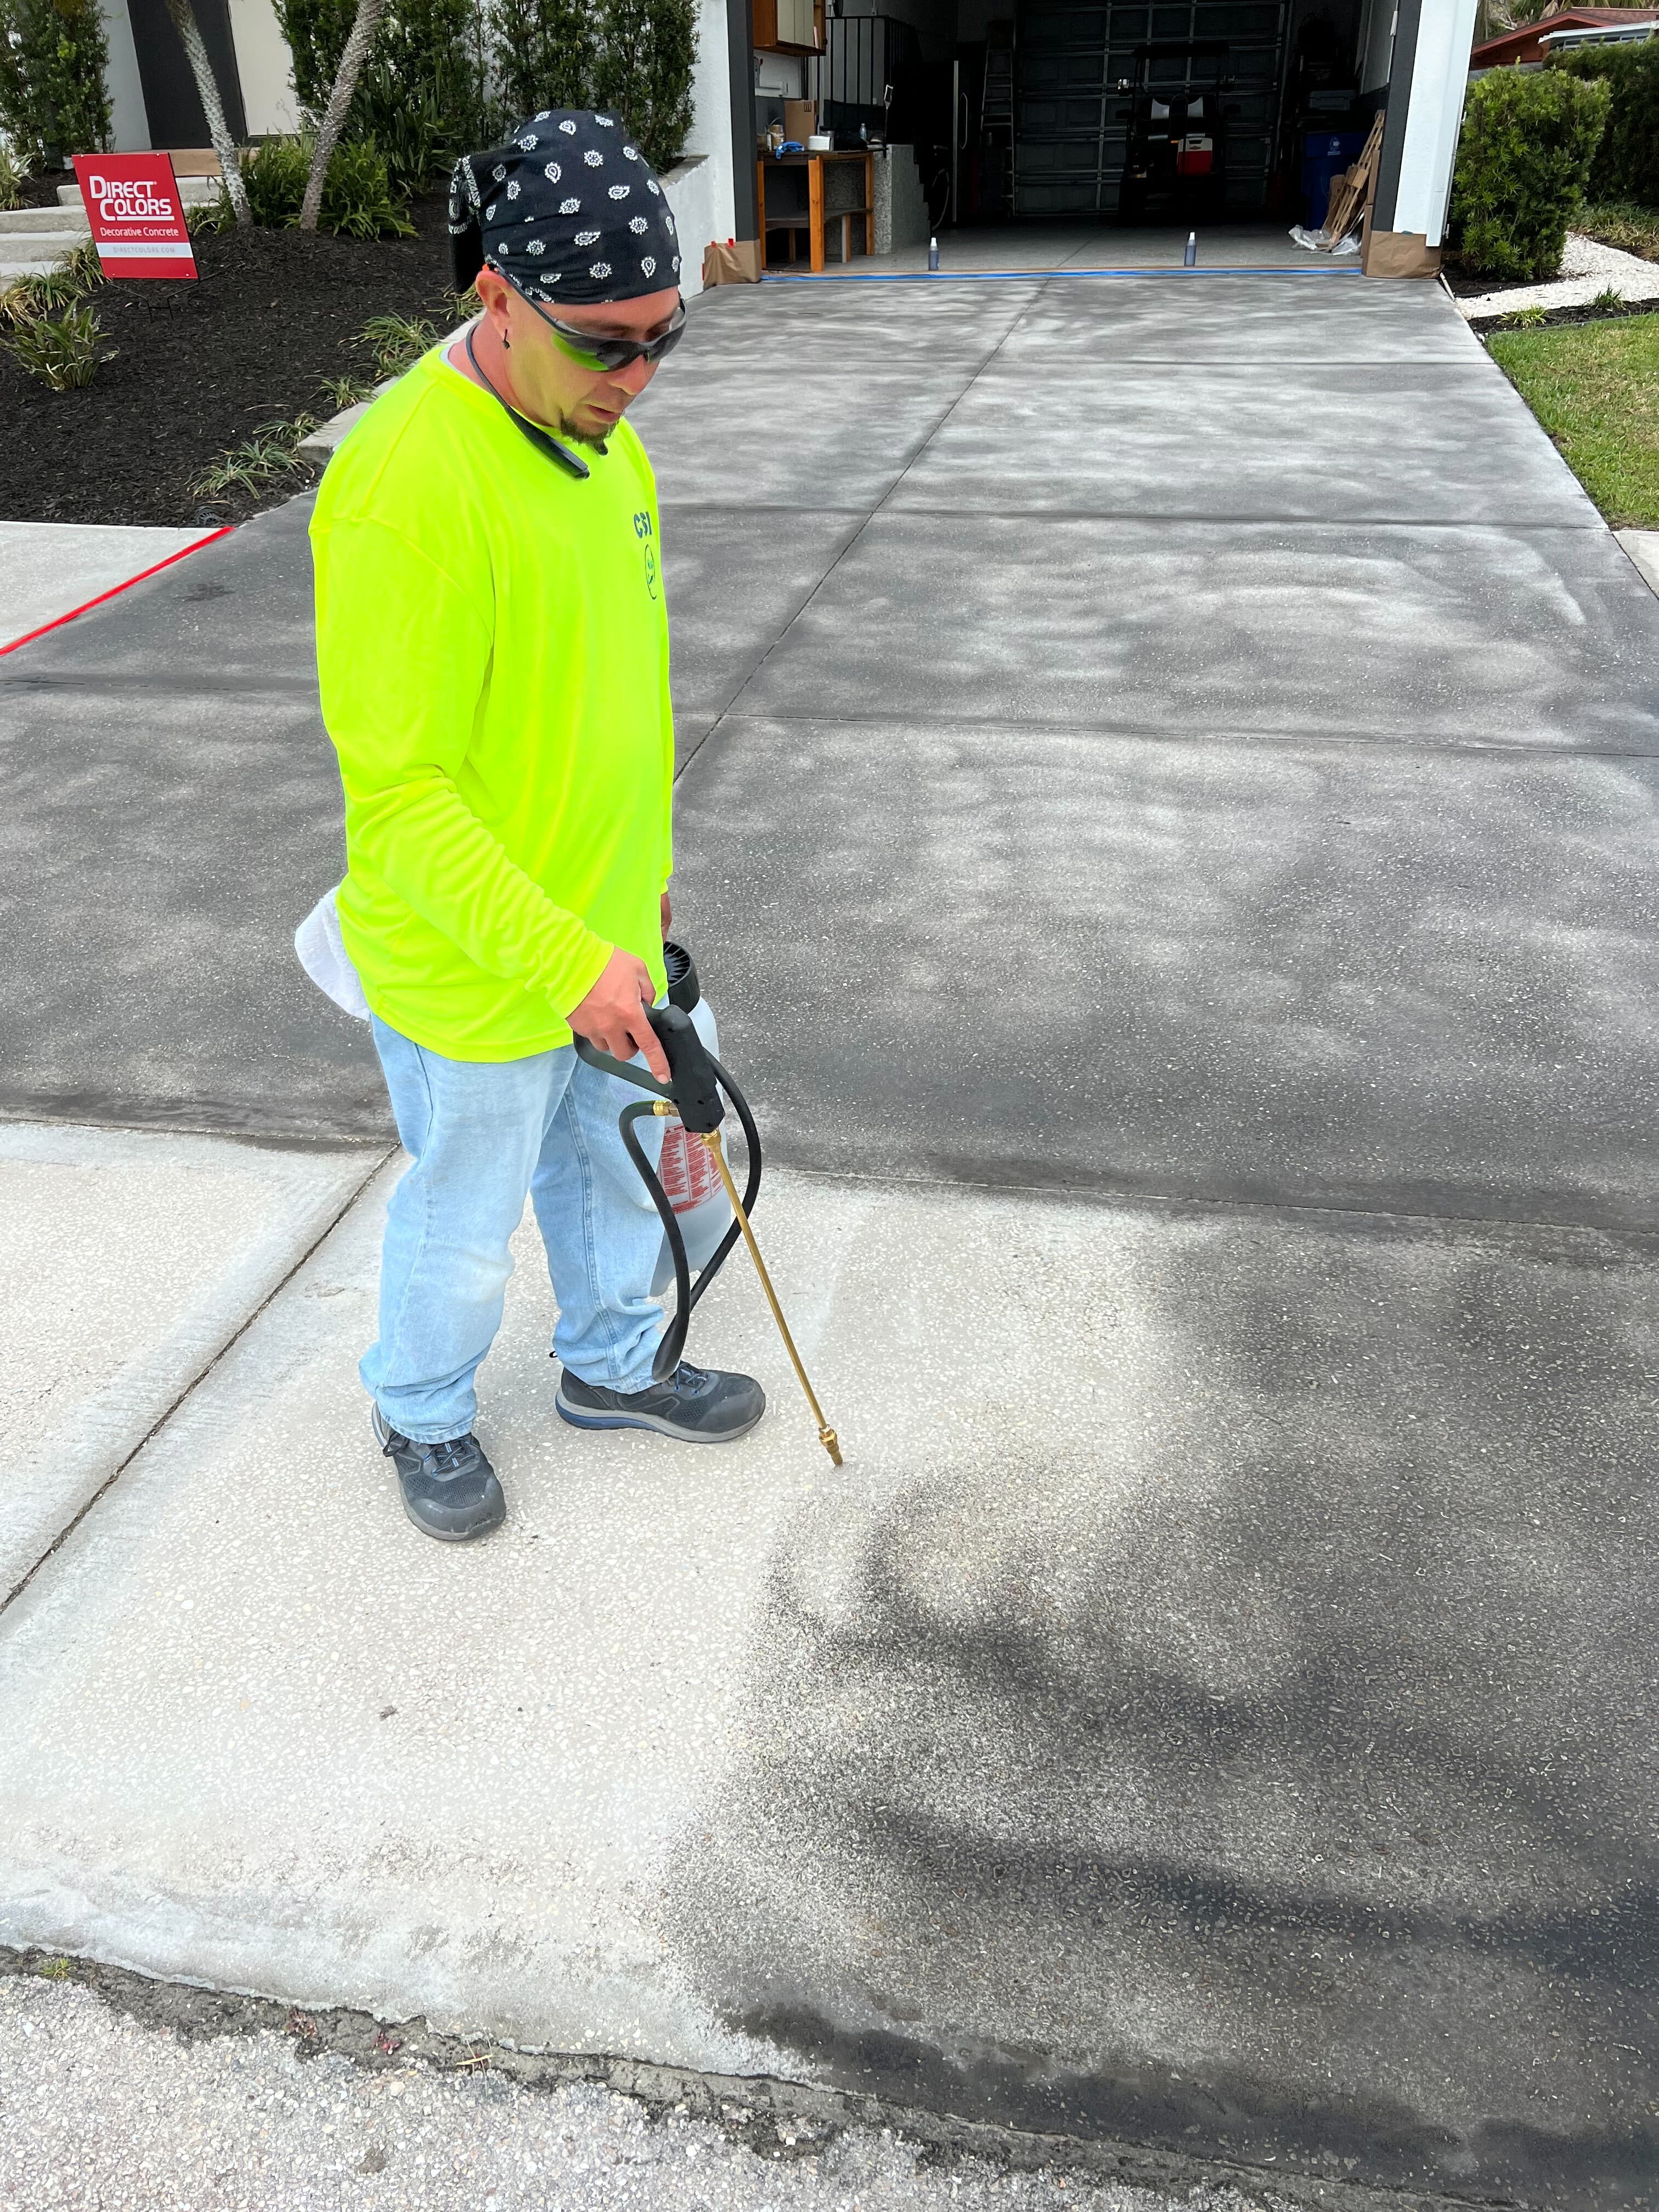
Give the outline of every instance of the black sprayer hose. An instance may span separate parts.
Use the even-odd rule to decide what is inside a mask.
[[[742,1231],[735,1218],[693,1285],[684,1239],[670,1200],[636,1136],[634,1125],[640,1118],[655,1115],[653,1103],[641,1099],[624,1107],[617,1121],[623,1144],[660,1217],[674,1268],[677,1294],[675,1315],[666,1326],[653,1359],[653,1374],[657,1382],[669,1378],[680,1363],[692,1310],[734,1248]],[[749,1164],[743,1206],[745,1215],[751,1212],[761,1185],[763,1158],[759,1133],[748,1103],[724,1067],[710,1054],[708,1060],[735,1110],[744,1134]]]

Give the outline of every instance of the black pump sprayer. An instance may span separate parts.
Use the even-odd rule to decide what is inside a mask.
[[[683,946],[665,941],[664,948],[669,988],[667,1006],[652,1010],[649,1018],[669,1066],[671,1080],[665,1086],[643,1067],[617,1060],[577,1036],[575,1051],[586,1063],[655,1097],[625,1105],[617,1119],[623,1140],[658,1210],[673,1262],[677,1292],[675,1315],[664,1331],[653,1366],[658,1381],[671,1376],[681,1359],[691,1312],[741,1236],[747,1246],[766,1297],[817,1425],[819,1439],[836,1467],[842,1463],[838,1437],[827,1422],[794,1344],[750,1225],[750,1216],[761,1184],[762,1155],[759,1134],[747,1103],[721,1063],[707,1049],[690,1016],[701,996],[694,964]],[[672,1115],[702,1141],[711,1155],[731,1206],[734,1220],[694,1283],[691,1279],[684,1243],[672,1204],[635,1133],[634,1124],[643,1116]],[[721,1091],[730,1099],[744,1132],[750,1162],[745,1190],[740,1198],[720,1143]]]

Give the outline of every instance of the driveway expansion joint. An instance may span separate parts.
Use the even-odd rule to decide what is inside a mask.
[[[136,1442],[0,1598],[0,1620],[120,1481],[121,1477],[143,1455],[238,1346],[349,1214],[396,1147],[369,1147],[366,1170],[315,1228],[285,1269],[222,1340],[210,1358],[186,1378]]]

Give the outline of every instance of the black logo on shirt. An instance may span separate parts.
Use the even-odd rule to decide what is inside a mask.
[[[648,512],[640,511],[634,514],[633,522],[636,538],[641,541],[646,584],[648,596],[654,601],[658,597],[658,566],[654,546],[654,534],[652,519]]]

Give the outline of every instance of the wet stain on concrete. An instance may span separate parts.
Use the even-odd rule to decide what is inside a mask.
[[[1110,1293],[1152,1351],[1110,1396],[1086,1373],[1048,1378],[1053,1419],[1032,1421],[1042,1380],[1008,1375],[1006,1441],[965,1459],[943,1423],[938,1469],[804,1509],[776,1558],[742,1746],[666,1899],[667,1927],[721,2022],[778,2051],[780,2070],[1005,2126],[1105,2137],[1383,2187],[1585,2209],[1659,2202],[1659,1889],[1652,1850],[1650,1353],[1652,1261],[1615,1240],[1452,1230],[1279,1227],[1171,1222]]]

